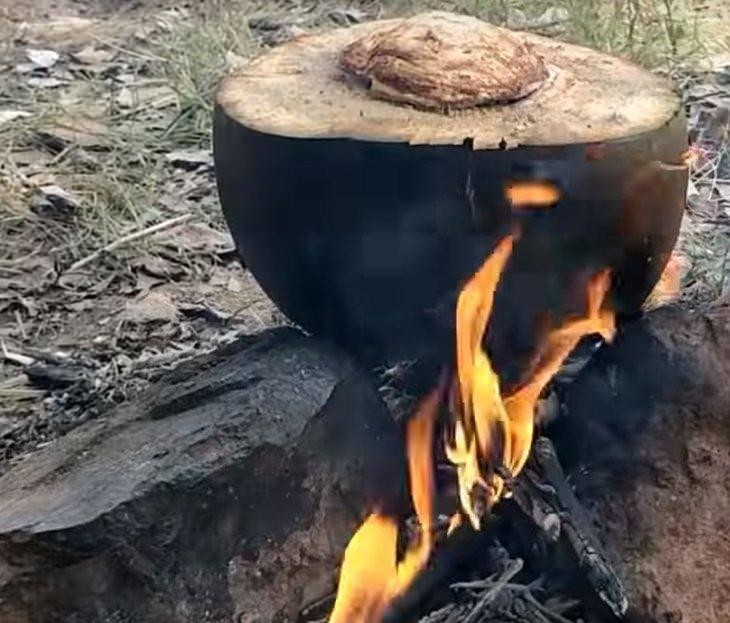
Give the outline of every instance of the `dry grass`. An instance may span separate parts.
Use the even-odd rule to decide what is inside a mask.
[[[598,2],[579,0],[462,0],[450,3],[457,10],[469,13],[499,24],[540,31],[555,35],[565,40],[613,53],[627,56],[640,63],[649,66],[675,62],[682,56],[696,54],[700,47],[694,19],[689,17],[688,4],[682,0],[605,0]],[[426,4],[438,9],[446,3],[408,0],[394,0],[388,3],[396,11],[416,12]],[[561,17],[560,23],[553,27],[547,23],[546,14]]]

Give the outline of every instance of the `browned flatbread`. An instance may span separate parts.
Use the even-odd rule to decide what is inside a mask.
[[[530,45],[508,32],[471,17],[440,12],[432,12],[405,19],[393,25],[384,25],[347,45],[340,56],[340,66],[365,81],[373,94],[391,101],[408,103],[424,108],[446,109],[463,109],[480,105],[514,101],[528,95],[541,86],[549,74],[543,60]]]

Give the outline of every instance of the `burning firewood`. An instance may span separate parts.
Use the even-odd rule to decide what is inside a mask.
[[[616,315],[636,313],[662,273],[678,234],[687,180],[685,125],[676,96],[668,83],[623,61],[589,50],[497,28],[473,18],[436,12],[405,19],[371,23],[295,40],[262,56],[221,85],[216,115],[215,154],[222,205],[245,262],[285,312],[305,326],[379,362],[395,355],[421,353],[433,343],[447,371],[406,422],[410,493],[419,529],[405,543],[399,520],[374,511],[355,532],[345,553],[339,590],[329,623],[379,623],[425,570],[435,550],[436,464],[440,452],[454,469],[458,500],[450,510],[450,533],[465,522],[478,531],[529,460],[541,395],[581,340],[594,334],[612,340]],[[605,600],[619,616],[627,608],[618,588],[609,590],[611,572],[605,569],[600,589],[613,593]]]

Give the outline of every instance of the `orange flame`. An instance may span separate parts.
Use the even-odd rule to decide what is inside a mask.
[[[537,401],[542,391],[583,336],[597,332],[609,341],[615,332],[614,315],[605,305],[611,281],[609,269],[600,270],[587,281],[585,310],[581,316],[567,319],[549,332],[538,348],[527,375],[527,381],[507,396],[502,393],[499,379],[482,345],[501,277],[510,258],[517,236],[509,235],[502,240],[460,292],[456,312],[456,372],[451,380],[449,404],[452,418],[444,446],[446,456],[456,468],[461,512],[452,514],[447,536],[466,518],[478,529],[483,516],[504,494],[506,475],[516,476],[526,464],[532,442]],[[405,591],[428,562],[434,543],[434,513],[435,481],[433,461],[433,443],[438,409],[445,389],[443,380],[420,404],[407,424],[406,435],[410,491],[420,530],[400,561],[397,555],[399,528],[396,520],[376,513],[370,515],[351,539],[344,556],[337,597],[329,623],[377,623],[381,620],[390,602]]]
[[[408,546],[402,559],[397,561],[398,524],[395,519],[376,513],[371,514],[360,527],[350,541],[344,555],[336,600],[329,623],[372,623],[381,620],[389,603],[406,589],[427,562],[433,545],[435,479],[433,459],[433,443],[435,424],[442,389],[439,385],[421,403],[416,412],[407,422],[406,439],[411,498],[420,526],[420,533],[416,541]]]
[[[499,380],[481,346],[499,280],[513,249],[514,236],[506,236],[462,290],[457,301],[456,318],[457,375],[461,402],[461,417],[454,423],[453,442],[446,442],[446,456],[457,468],[461,506],[475,528],[479,528],[480,520],[472,496],[476,493],[489,491],[489,474],[485,480],[480,467],[480,458],[486,457],[495,446],[495,430],[506,424],[507,417],[500,395]],[[499,490],[493,492],[494,499],[498,495]]]
[[[687,258],[675,249],[672,253],[659,279],[653,289],[644,302],[643,309],[648,310],[653,309],[674,301],[679,298],[682,275],[687,267]]]
[[[504,405],[509,418],[508,437],[505,444],[504,465],[512,475],[517,475],[522,469],[528,457],[532,441],[536,403],[545,386],[559,370],[563,362],[584,336],[595,333],[599,334],[608,341],[612,339],[615,331],[614,314],[602,308],[605,298],[610,287],[610,270],[604,269],[590,279],[587,290],[586,315],[582,318],[567,320],[562,326],[550,331],[535,358],[529,381],[514,393],[504,398]]]
[[[561,194],[557,185],[552,182],[545,180],[522,180],[507,183],[504,188],[504,192],[507,199],[512,206],[516,208],[545,208],[553,206],[559,201]]]
[[[598,332],[606,339],[610,339],[614,331],[614,315],[602,308],[610,283],[610,271],[602,270],[590,279],[587,289],[586,313],[583,317],[568,320],[550,332],[536,354],[527,382],[512,394],[505,396],[501,393],[499,379],[481,345],[499,278],[514,243],[513,237],[506,237],[462,291],[457,306],[457,381],[461,389],[461,409],[454,414],[453,441],[447,444],[446,455],[457,468],[461,508],[477,530],[480,526],[481,517],[502,495],[504,488],[504,473],[515,476],[521,471],[529,455],[533,434],[536,404],[542,391],[583,336]]]

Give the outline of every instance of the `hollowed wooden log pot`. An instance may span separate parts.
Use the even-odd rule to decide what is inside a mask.
[[[498,290],[486,340],[499,369],[531,352],[541,318],[557,319],[581,309],[583,286],[590,273],[608,265],[613,270],[612,301],[619,314],[636,313],[661,273],[675,243],[685,202],[687,171],[682,159],[688,143],[678,97],[665,80],[615,57],[529,34],[509,32],[472,18],[437,12],[402,20],[379,21],[296,39],[266,53],[223,82],[217,96],[214,141],[215,161],[222,207],[244,262],[286,315],[314,333],[328,336],[358,352],[382,358],[405,357],[452,334],[455,296],[499,240],[519,222],[522,232]],[[560,199],[548,208],[515,210],[505,198],[505,185],[524,179],[548,181],[559,189]]]

